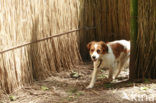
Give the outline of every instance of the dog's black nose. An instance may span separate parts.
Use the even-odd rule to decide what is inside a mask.
[[[96,57],[94,56],[91,57],[94,59],[96,59]]]

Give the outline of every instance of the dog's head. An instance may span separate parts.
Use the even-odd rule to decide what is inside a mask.
[[[102,55],[106,54],[107,52],[108,54],[108,46],[106,45],[107,44],[102,41],[97,42],[95,41],[91,41],[93,42],[89,42],[87,45],[87,47],[90,53],[91,59],[94,61],[101,59]]]

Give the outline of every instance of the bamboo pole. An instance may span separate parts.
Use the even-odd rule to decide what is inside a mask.
[[[132,7],[133,11],[134,15],[132,16],[136,16],[138,14],[137,19],[132,19],[131,36],[131,51],[130,70],[130,78],[131,80],[136,79],[141,79],[144,81],[145,78],[155,79],[156,77],[156,53],[155,55],[156,49],[155,50],[156,44],[155,40],[156,34],[155,35],[156,28],[156,17],[155,19],[156,1],[154,0],[141,0],[135,1],[131,0],[134,2],[131,2],[133,6]],[[134,11],[137,7],[136,3],[137,1],[138,7],[138,13],[135,11]],[[139,26],[136,26],[137,25]]]
[[[136,51],[136,43],[138,32],[138,23],[137,19],[138,15],[138,0],[131,0],[130,3],[130,13],[131,17],[130,15],[131,19],[131,27],[130,32],[131,46],[131,52],[130,67],[130,79],[132,79],[137,76],[136,75],[135,69],[137,69],[133,67],[135,67]]]

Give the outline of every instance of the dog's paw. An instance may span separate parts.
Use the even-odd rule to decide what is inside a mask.
[[[90,89],[94,87],[92,85],[88,85],[86,88],[86,89]]]

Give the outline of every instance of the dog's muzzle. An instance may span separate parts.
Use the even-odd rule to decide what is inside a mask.
[[[92,61],[96,61],[97,60],[95,56],[90,57],[92,58]]]

